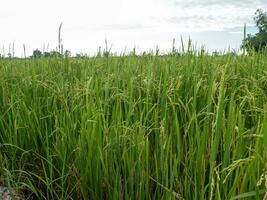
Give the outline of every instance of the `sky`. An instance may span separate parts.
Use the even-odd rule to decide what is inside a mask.
[[[248,29],[248,33],[255,33],[256,29],[253,24],[253,17],[256,9],[261,8],[267,11],[267,0],[41,0],[0,0],[1,5],[0,8],[0,54],[7,54],[14,44],[14,51],[16,56],[23,56],[23,44],[25,44],[27,55],[31,55],[33,50],[38,48],[42,51],[47,51],[55,50],[58,43],[58,27],[62,21],[62,41],[64,48],[70,50],[72,54],[79,53],[85,53],[91,55],[95,54],[99,46],[104,47],[106,39],[112,52],[122,53],[131,51],[135,47],[138,52],[150,50],[155,50],[157,45],[161,52],[169,52],[172,48],[172,41],[175,37],[177,49],[181,46],[180,40],[181,36],[185,41],[190,37],[195,45],[199,47],[204,44],[208,51],[233,49],[238,50],[243,38],[243,27],[246,22]]]

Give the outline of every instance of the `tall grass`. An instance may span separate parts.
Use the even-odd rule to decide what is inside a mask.
[[[111,57],[83,59],[70,58],[4,59],[0,61],[0,183],[20,189],[25,194],[37,199],[193,199],[197,200],[216,199],[263,199],[267,192],[267,59],[264,55],[242,56],[227,55],[223,56],[196,55],[193,51],[182,55],[166,56],[141,56]]]

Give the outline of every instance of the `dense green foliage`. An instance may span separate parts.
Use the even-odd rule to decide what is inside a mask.
[[[82,59],[68,58],[0,59],[0,184],[19,188],[26,195],[30,194],[36,199],[160,199],[240,199],[244,198],[260,200],[266,196],[267,182],[267,105],[267,59],[264,55],[244,56],[211,56],[189,53],[178,56],[143,56],[113,57]]]
[[[259,52],[265,49],[267,45],[267,13],[260,9],[258,9],[255,13],[254,21],[258,29],[258,33],[257,33],[254,35],[248,34],[244,40],[243,39],[242,48],[246,49],[250,54],[253,51]]]

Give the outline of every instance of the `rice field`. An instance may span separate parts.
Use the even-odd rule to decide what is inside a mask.
[[[208,200],[249,199],[258,200],[267,199],[267,57],[263,54],[255,54],[251,56],[229,54],[221,56],[212,56],[202,53],[189,52],[182,54],[159,56],[152,55],[84,58],[43,58],[21,59],[0,59],[0,185],[9,186],[30,199],[76,200],[87,199],[100,200],[105,199],[109,200],[148,199]]]

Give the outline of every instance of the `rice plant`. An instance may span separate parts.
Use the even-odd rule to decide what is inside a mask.
[[[193,199],[197,200],[216,199],[267,199],[267,58],[262,54],[255,54],[251,56],[229,54],[221,56],[211,56],[204,53],[198,54],[194,50],[186,53],[165,56],[137,55],[118,57],[98,57],[85,59],[65,58],[0,59],[0,184],[14,187],[22,194],[33,199],[141,199]]]

